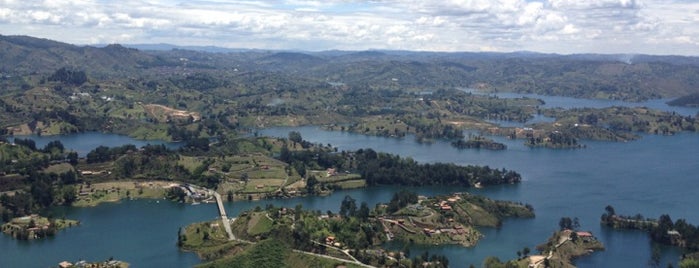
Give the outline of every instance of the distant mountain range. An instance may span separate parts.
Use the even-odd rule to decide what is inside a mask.
[[[150,75],[161,76],[165,73],[204,73],[216,79],[223,79],[228,69],[263,76],[267,73],[292,79],[339,82],[349,85],[397,89],[401,88],[430,89],[449,87],[477,87],[481,89],[578,97],[635,100],[680,96],[699,92],[699,57],[616,54],[581,54],[569,55],[547,54],[524,51],[508,53],[436,52],[389,50],[345,51],[336,50],[315,52],[223,48],[212,46],[181,46],[166,44],[151,44],[88,46],[79,46],[26,36],[0,36],[0,74],[17,76],[51,73],[63,67],[85,71],[90,79],[107,79],[145,76]]]
[[[665,56],[638,54],[570,54],[566,55],[528,51],[504,52],[505,53],[493,52],[440,52],[418,51],[394,50],[376,50],[354,51],[333,50],[321,51],[285,50],[277,50],[246,48],[229,48],[214,46],[183,46],[171,44],[160,43],[158,44],[122,44],[126,47],[142,50],[160,51],[179,50],[187,50],[216,53],[264,52],[292,52],[323,56],[342,56],[365,57],[400,56],[418,55],[427,56],[449,56],[475,58],[543,58],[562,57],[580,60],[609,61],[617,61],[628,64],[646,62],[664,62],[676,64],[692,64],[699,65],[699,57],[683,56]],[[93,45],[94,47],[103,47],[108,46],[107,44]]]

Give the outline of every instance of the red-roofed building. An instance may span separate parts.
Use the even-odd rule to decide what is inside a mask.
[[[581,231],[577,231],[579,232],[576,232],[577,236],[582,238],[587,237],[595,237],[589,232]]]

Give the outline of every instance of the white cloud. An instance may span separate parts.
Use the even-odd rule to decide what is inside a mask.
[[[503,51],[526,50],[563,53],[597,52],[602,53],[627,52],[661,54],[698,54],[699,2],[678,0],[533,0],[394,0],[390,1],[328,0],[324,1],[302,0],[194,0],[131,0],[106,3],[100,0],[47,0],[43,2],[0,0],[0,33],[31,35],[79,44],[107,42],[158,43],[163,42],[187,45],[221,45],[236,47],[307,49],[312,50],[386,48],[384,49]]]

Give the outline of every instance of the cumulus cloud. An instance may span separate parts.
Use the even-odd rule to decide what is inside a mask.
[[[661,54],[696,54],[699,50],[698,43],[699,3],[680,0],[446,0],[375,0],[371,1],[349,0],[201,0],[190,1],[170,0],[132,0],[108,2],[97,0],[60,0],[30,1],[0,0],[0,33],[30,35],[79,44],[90,44],[110,42],[149,43],[171,43],[185,45],[209,45],[279,49],[305,49],[309,50],[346,49],[358,50],[371,48],[388,49],[465,51],[507,51],[526,50],[562,53],[609,53],[626,52]]]

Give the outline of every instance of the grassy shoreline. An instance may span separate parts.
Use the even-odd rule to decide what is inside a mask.
[[[165,181],[154,180],[150,181],[136,181],[131,180],[127,181],[117,181],[103,182],[91,184],[83,184],[77,189],[78,193],[78,199],[71,205],[77,207],[93,207],[102,203],[113,202],[118,202],[125,198],[136,199],[144,198],[147,199],[158,199],[165,198],[167,189],[178,183]]]

